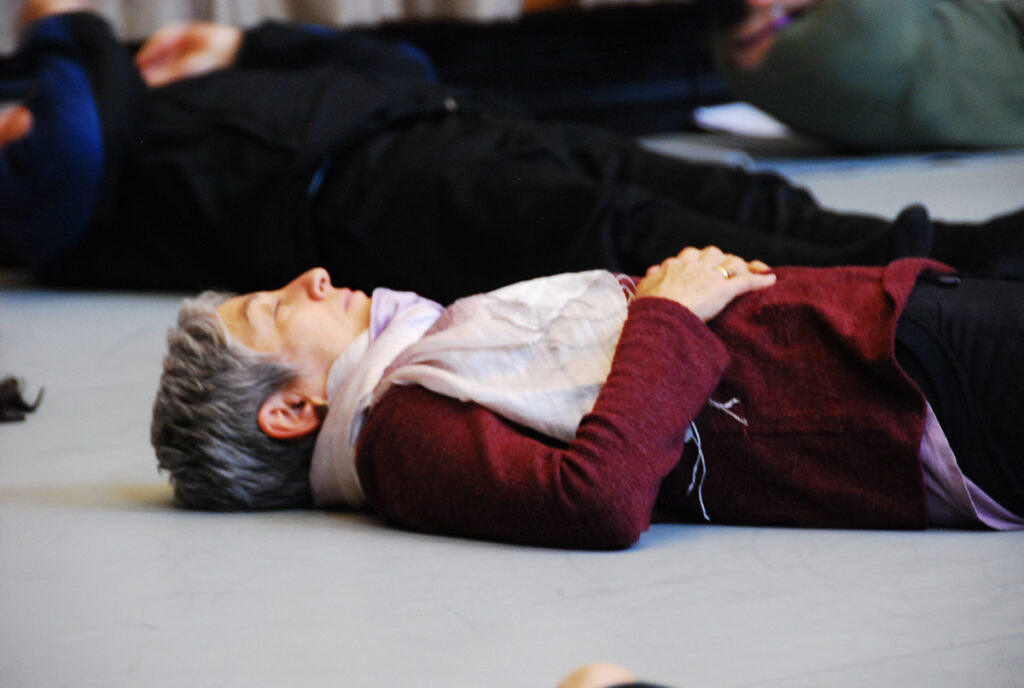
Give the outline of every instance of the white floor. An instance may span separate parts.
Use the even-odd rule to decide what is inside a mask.
[[[175,511],[148,447],[148,417],[167,328],[179,295],[60,293],[20,285],[8,275],[0,299],[0,373],[14,372],[47,391],[40,410],[25,423],[0,425],[0,686],[386,686],[523,688],[549,686],[580,662],[599,659],[625,664],[645,678],[682,688],[919,687],[1019,687],[1024,682],[1024,534],[864,532],[657,526],[631,551],[610,554],[540,550],[423,536],[390,529],[370,518],[322,513],[216,515]],[[875,162],[803,158],[772,163],[813,188],[828,205],[892,215],[909,202],[925,202],[941,217],[983,217],[1024,204],[1024,152]]]

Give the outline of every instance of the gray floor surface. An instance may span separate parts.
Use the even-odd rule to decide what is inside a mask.
[[[681,688],[917,687],[1018,687],[1024,685],[1024,535],[977,532],[845,532],[751,528],[656,526],[630,551],[611,553],[564,552],[432,537],[394,530],[368,517],[333,513],[207,514],[175,511],[148,445],[148,414],[158,375],[164,335],[181,296],[47,291],[6,274],[0,292],[0,372],[14,372],[47,392],[40,410],[25,423],[0,425],[0,686],[420,686],[517,688],[551,686],[575,665],[597,659],[625,664],[645,678]],[[748,164],[778,168],[808,186],[828,205],[892,215],[909,202],[925,202],[942,218],[982,218],[1024,204],[1024,152],[855,159],[745,147],[756,154],[730,155]],[[693,152],[694,138],[662,137],[655,145]],[[722,138],[699,138],[700,151],[719,157]]]

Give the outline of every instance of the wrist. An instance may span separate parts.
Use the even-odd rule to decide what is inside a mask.
[[[767,18],[767,23],[763,23],[760,27],[748,33],[734,37],[733,46],[738,49],[747,49],[766,41],[774,39],[775,35],[788,26],[797,18],[799,12],[790,13],[781,5],[773,5]]]
[[[752,71],[760,66],[773,46],[778,35],[800,17],[804,9],[789,10],[781,3],[777,3],[751,17],[732,33],[728,49],[733,64],[742,71]]]

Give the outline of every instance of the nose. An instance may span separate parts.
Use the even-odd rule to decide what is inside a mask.
[[[290,291],[299,291],[304,292],[307,297],[313,300],[321,300],[329,294],[332,288],[330,276],[326,269],[319,267],[306,271],[289,284],[287,289]]]

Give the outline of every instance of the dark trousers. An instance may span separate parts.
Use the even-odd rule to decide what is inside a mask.
[[[917,283],[895,333],[897,360],[930,402],[956,456],[962,471],[998,503],[1017,514],[1024,515],[1024,282],[963,276],[925,276]]]
[[[773,174],[757,174],[726,166],[673,159],[644,150],[627,139],[584,126],[545,124],[476,111],[413,123],[367,143],[334,167],[315,209],[318,236],[313,241],[346,278],[357,285],[382,284],[418,290],[442,301],[539,275],[596,268],[639,274],[688,246],[719,245],[723,250],[773,264],[826,265],[887,263],[893,256],[893,223],[885,219],[826,211],[808,193]]]
[[[87,227],[81,235],[61,238],[70,247],[37,269],[42,278],[60,284],[90,286],[256,289],[276,287],[313,265],[326,266],[340,283],[367,290],[381,285],[414,290],[443,302],[522,279],[568,271],[601,268],[637,274],[688,246],[717,245],[732,253],[778,265],[882,264],[905,255],[927,255],[942,243],[956,248],[945,253],[953,264],[973,251],[977,232],[949,231],[952,238],[933,246],[933,228],[924,211],[890,220],[823,210],[808,193],[776,175],[666,157],[646,151],[627,138],[583,126],[544,124],[475,95],[365,70],[336,57],[280,68],[316,35],[294,37],[287,50],[267,48],[257,62],[152,90],[144,87],[128,54],[99,19],[84,14],[57,19],[68,31],[62,52],[80,61],[87,74],[103,140],[102,177],[97,183],[87,157],[32,156],[19,171],[37,166],[54,176],[27,174],[42,190],[98,183],[95,203],[70,204],[81,216],[49,230]],[[48,118],[38,110],[32,136],[52,136],[47,126],[78,120],[77,106],[56,90],[47,107],[75,110],[72,117]],[[39,226],[10,227],[3,225],[13,245],[44,242],[37,253],[56,250]],[[1017,258],[1024,250],[1005,250],[1020,222],[1013,218],[974,262],[982,264],[989,253]],[[29,202],[24,217],[33,222],[47,219]],[[22,205],[35,196],[19,191],[8,196]],[[55,48],[46,42],[35,47],[41,54]]]

